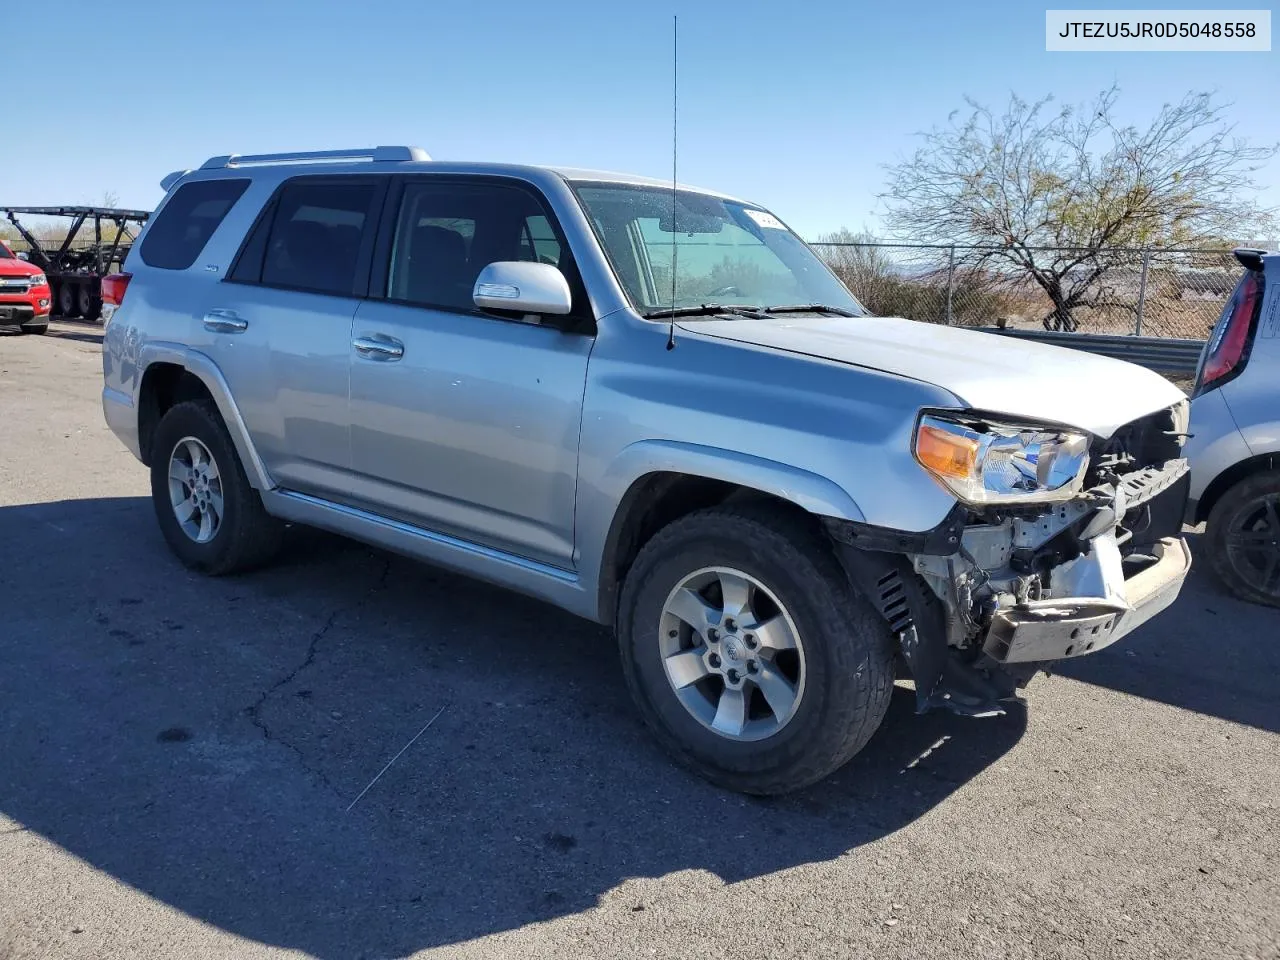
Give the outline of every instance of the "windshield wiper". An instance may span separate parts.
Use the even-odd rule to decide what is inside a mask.
[[[818,303],[780,305],[764,307],[764,312],[771,314],[807,312],[816,312],[829,313],[845,317],[858,317],[858,314],[843,308],[839,308]]]
[[[647,319],[660,319],[690,316],[704,316],[731,315],[747,317],[753,319],[767,319],[766,315],[759,308],[748,305],[726,305],[710,303],[696,306],[657,309],[646,312],[643,316]]]

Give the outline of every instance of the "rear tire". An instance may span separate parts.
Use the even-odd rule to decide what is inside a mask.
[[[57,303],[60,315],[65,318],[75,318],[76,310],[78,303],[78,285],[71,282],[64,282],[59,285]]]
[[[250,486],[227,429],[211,401],[190,401],[174,405],[159,421],[151,448],[151,482],[153,503],[161,530],[172,550],[186,566],[214,576],[249,570],[266,562],[279,549],[284,523],[266,513],[259,493]]]
[[[1280,470],[1270,470],[1246,477],[1225,491],[1215,504],[1207,521],[1206,535],[1209,564],[1218,580],[1236,597],[1252,603],[1280,607]]]
[[[720,506],[691,514],[662,529],[642,548],[626,578],[617,615],[620,650],[627,686],[645,722],[672,758],[717,785],[745,793],[771,795],[797,790],[816,782],[843,765],[867,743],[887,712],[894,677],[892,636],[886,624],[854,589],[825,541],[800,517],[767,505]],[[738,683],[745,692],[745,708],[733,697],[728,724],[720,722],[723,700]],[[712,611],[701,633],[676,608],[702,616],[699,600]],[[794,635],[793,648],[768,638],[783,619]],[[737,580],[746,581],[747,606],[729,600]],[[787,695],[794,697],[782,718],[774,703],[788,704]],[[777,675],[784,674],[788,685],[777,687]],[[729,608],[745,610],[735,621]]]
[[[97,320],[101,313],[101,300],[94,295],[90,283],[85,283],[80,286],[78,293],[77,304],[78,311],[83,321],[92,322]]]

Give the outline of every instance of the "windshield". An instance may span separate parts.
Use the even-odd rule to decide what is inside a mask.
[[[6,259],[13,258],[13,254],[9,250],[4,242],[0,242],[0,259]]]
[[[860,316],[867,312],[813,252],[776,217],[762,209],[700,193],[676,190],[673,216],[673,191],[659,187],[628,184],[577,183],[575,188],[619,279],[637,310],[642,314],[710,304],[754,307],[819,304]],[[675,296],[672,304],[673,240],[675,261]]]

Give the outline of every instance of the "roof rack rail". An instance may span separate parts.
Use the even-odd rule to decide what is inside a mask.
[[[264,164],[317,162],[341,160],[367,160],[373,162],[430,161],[430,155],[422,148],[409,146],[379,146],[370,148],[249,155],[228,155],[212,157],[199,169],[215,169]]]

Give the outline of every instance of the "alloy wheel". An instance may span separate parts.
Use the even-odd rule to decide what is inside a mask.
[[[667,597],[660,620],[660,651],[666,676],[682,705],[701,725],[730,740],[757,741],[775,735],[793,718],[803,698],[806,678],[803,646],[792,617],[774,595],[759,580],[739,570],[723,567],[701,568],[683,579]]]
[[[1273,597],[1280,597],[1280,494],[1269,494],[1261,497],[1236,512],[1236,521],[1226,533],[1225,541],[1227,557],[1232,570],[1238,578],[1249,586]]]
[[[184,534],[196,543],[209,543],[217,534],[224,515],[224,500],[221,479],[217,465],[205,444],[195,437],[189,436],[178,441],[171,453],[168,470],[168,482],[171,506]]]

